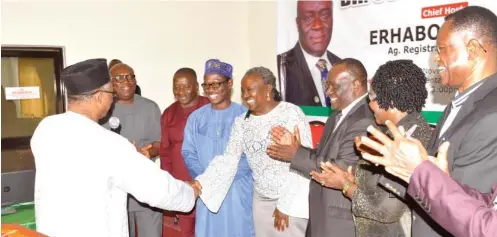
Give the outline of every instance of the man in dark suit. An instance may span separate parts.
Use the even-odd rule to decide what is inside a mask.
[[[317,106],[330,106],[330,102],[325,93],[324,85],[326,82],[328,72],[331,68],[340,58],[326,50],[329,44],[332,36],[333,24],[333,3],[329,0],[322,0],[320,1],[298,1],[297,6],[297,13],[296,24],[299,34],[299,42],[290,50],[277,56],[280,91],[285,101],[298,105]]]
[[[394,139],[392,140],[377,129],[370,128],[373,135],[381,144],[366,137],[356,140],[356,146],[365,145],[384,155],[380,157],[369,153],[362,156],[373,163],[384,165],[390,173],[409,183],[408,194],[417,200],[430,216],[434,220],[454,236],[497,236],[497,184],[491,193],[482,193],[465,185],[459,183],[447,175],[448,170],[447,151],[450,144],[446,142],[440,146],[436,158],[428,156],[427,152],[418,140],[406,138],[392,122],[387,124]],[[465,208],[460,208],[463,202]]]
[[[368,106],[366,95],[367,91],[367,73],[362,63],[354,59],[343,59],[333,66],[328,79],[327,94],[331,99],[331,106],[338,111],[328,118],[325,128],[317,149],[312,149],[301,146],[297,139],[298,131],[294,132],[292,142],[287,142],[290,132],[280,127],[273,128],[272,133],[275,144],[268,146],[268,154],[276,159],[291,161],[291,168],[310,178],[309,173],[313,171],[322,172],[321,163],[329,161],[338,164],[342,169],[346,169],[350,166],[354,167],[358,161],[360,157],[354,146],[354,137],[366,134],[366,128],[370,125],[375,123],[374,117]],[[350,200],[343,196],[342,190],[335,190],[324,187],[325,183],[319,183],[311,180],[309,195],[309,220],[306,233],[306,237],[316,237],[329,236],[334,237],[355,236],[355,228],[351,208]]]
[[[437,37],[438,54],[434,58],[439,65],[442,84],[458,89],[457,94],[446,108],[428,145],[428,154],[434,155],[442,142],[449,141],[448,162],[450,176],[457,181],[483,192],[490,192],[493,185],[497,179],[497,130],[496,122],[497,116],[497,16],[488,9],[476,6],[469,6],[446,17]],[[415,215],[413,219],[412,232],[413,237],[452,236],[441,227],[423,210],[415,210]],[[384,177],[380,182],[383,186],[391,190],[402,190],[401,195],[405,194],[405,187],[396,185]],[[418,202],[424,201],[418,198]]]

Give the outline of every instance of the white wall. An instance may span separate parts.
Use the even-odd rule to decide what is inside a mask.
[[[276,71],[276,2],[253,2],[239,1],[235,2],[145,1],[32,1],[19,0],[15,1],[2,1],[1,32],[1,45],[32,45],[65,46],[66,66],[88,58],[103,57],[108,59],[119,58],[133,67],[143,95],[156,101],[163,110],[174,101],[172,93],[172,76],[179,67],[191,67],[195,69],[201,82],[204,69],[204,62],[210,58],[217,58],[231,63],[234,67],[235,91],[233,99],[240,102],[240,79],[249,67],[262,65]]]

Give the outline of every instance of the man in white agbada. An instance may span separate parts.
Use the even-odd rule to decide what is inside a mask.
[[[53,237],[62,236],[94,236],[127,237],[129,233],[126,206],[128,192],[140,201],[159,208],[176,211],[187,212],[193,208],[198,192],[184,182],[175,179],[168,173],[162,170],[137,151],[134,145],[123,137],[104,128],[97,121],[106,115],[113,101],[113,89],[111,85],[106,59],[90,59],[65,68],[61,75],[66,87],[69,100],[67,113],[50,116],[42,120],[32,136],[31,146],[36,166],[35,193],[35,210],[37,231]]]

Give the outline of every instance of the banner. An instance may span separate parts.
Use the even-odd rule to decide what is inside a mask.
[[[497,13],[497,1],[481,0],[463,1],[445,0],[441,1],[425,0],[373,0],[353,1],[349,0],[335,1],[323,1],[300,11],[308,13],[309,22],[319,17],[319,19],[332,20],[330,36],[325,33],[312,36],[308,27],[305,23],[296,24],[297,10],[297,0],[277,0],[277,50],[278,72],[280,82],[279,86],[285,100],[300,105],[310,120],[316,120],[325,121],[327,116],[332,110],[326,106],[323,87],[319,82],[319,71],[312,70],[312,64],[308,62],[315,59],[310,51],[319,52],[320,46],[316,44],[312,46],[302,47],[311,38],[316,42],[322,42],[322,49],[327,49],[326,55],[331,64],[339,58],[355,58],[361,61],[366,67],[369,79],[373,76],[377,68],[389,60],[410,59],[423,69],[428,80],[426,84],[428,95],[423,113],[429,123],[436,123],[445,107],[451,100],[455,92],[454,88],[443,86],[440,82],[438,67],[432,60],[436,53],[436,38],[445,16],[469,5],[477,5],[486,7]]]

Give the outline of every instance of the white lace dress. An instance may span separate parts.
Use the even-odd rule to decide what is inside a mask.
[[[209,165],[205,172],[196,178],[202,186],[202,193],[201,198],[211,212],[218,211],[232,183],[242,153],[245,153],[254,178],[254,191],[264,197],[278,199],[277,207],[282,212],[290,216],[308,219],[308,197],[310,180],[290,169],[290,163],[272,159],[266,154],[267,146],[272,142],[270,133],[271,127],[281,125],[293,133],[295,126],[299,127],[302,146],[312,147],[312,142],[309,123],[305,121],[305,116],[300,108],[287,102],[281,102],[273,110],[264,115],[258,116],[252,115],[247,119],[244,114],[235,119],[227,146],[223,155],[216,156]]]

